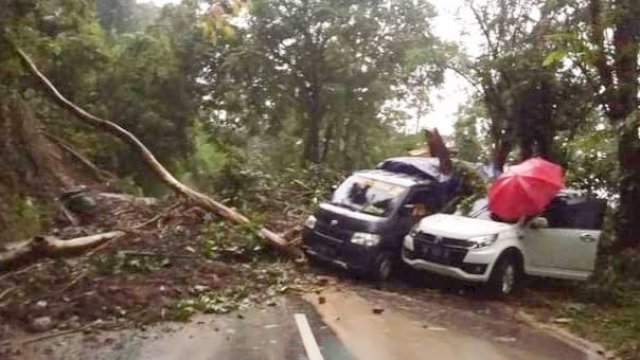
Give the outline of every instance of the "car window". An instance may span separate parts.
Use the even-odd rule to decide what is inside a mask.
[[[348,208],[354,211],[380,216],[388,216],[408,189],[402,186],[368,178],[357,175],[352,175],[339,186],[334,193],[331,202],[332,204]]]
[[[598,199],[576,198],[570,198],[556,197],[547,208],[543,215],[547,220],[550,228],[583,229],[597,230],[601,229],[606,209],[606,201]]]
[[[435,192],[427,189],[419,190],[414,193],[410,195],[406,203],[408,204],[415,205],[412,215],[414,217],[424,217],[437,212],[441,205],[440,199]]]
[[[438,202],[439,200],[432,191],[426,190],[419,190],[409,196],[407,203],[412,204],[417,204],[421,203],[428,204],[433,204]]]

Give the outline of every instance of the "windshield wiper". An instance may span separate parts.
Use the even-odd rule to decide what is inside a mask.
[[[472,218],[476,218],[481,215],[486,211],[488,210],[488,205],[486,205],[481,208],[482,209],[477,210],[474,214],[470,214],[468,217]]]
[[[345,208],[352,210],[356,210],[357,209],[353,206],[344,202],[335,201],[331,201],[330,204]]]

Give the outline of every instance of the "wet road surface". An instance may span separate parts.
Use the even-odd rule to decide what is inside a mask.
[[[502,360],[601,359],[596,351],[577,347],[559,340],[550,334],[532,327],[518,320],[514,313],[500,303],[486,303],[469,307],[467,302],[474,300],[432,294],[430,301],[419,300],[415,298],[379,290],[355,288],[355,290],[345,290],[324,293],[325,303],[316,307],[323,320],[335,333],[356,358],[371,360],[402,359],[449,359],[453,360],[490,359]],[[373,314],[372,308],[384,310],[381,314]]]
[[[43,342],[31,347],[24,357],[29,359],[100,360],[167,360],[171,359],[190,360],[308,360],[298,328],[294,320],[294,314],[305,314],[319,347],[332,355],[324,359],[355,360],[327,325],[323,324],[318,314],[309,303],[297,297],[280,298],[276,305],[260,309],[254,308],[225,315],[195,315],[189,323],[170,323],[149,327],[143,331],[138,329],[113,332],[103,332],[94,336],[78,334],[58,339],[51,342]],[[43,354],[38,357],[34,354]]]
[[[360,283],[345,283],[319,294],[307,294],[302,297],[290,296],[280,299],[276,306],[251,309],[221,316],[200,315],[187,324],[176,323],[156,325],[145,330],[129,330],[88,335],[77,334],[36,343],[25,349],[25,359],[141,359],[283,360],[315,360],[303,343],[299,325],[294,319],[294,314],[304,314],[323,360],[416,360],[420,359],[455,360],[507,360],[590,360],[601,359],[595,351],[559,340],[556,336],[518,320],[517,310],[499,302],[484,301],[428,290],[414,291],[409,294],[401,291],[382,291]]]

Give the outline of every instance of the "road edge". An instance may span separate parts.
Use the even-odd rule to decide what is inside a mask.
[[[537,320],[534,315],[530,314],[523,310],[518,310],[515,315],[516,319],[555,338],[576,349],[596,358],[612,360],[619,360],[620,358],[616,356],[607,356],[607,351],[603,345],[587,340],[572,333],[567,329],[549,324],[543,323]]]

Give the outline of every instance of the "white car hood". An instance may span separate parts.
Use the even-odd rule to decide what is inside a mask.
[[[477,219],[454,215],[442,214],[438,214],[426,217],[421,220],[418,226],[418,230],[422,232],[434,235],[459,239],[468,239],[472,237],[485,235],[498,234],[505,231],[514,230],[517,225],[498,222],[489,220]]]

